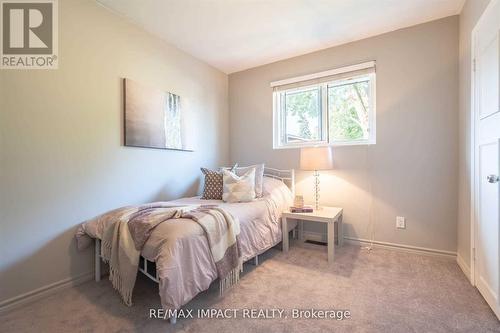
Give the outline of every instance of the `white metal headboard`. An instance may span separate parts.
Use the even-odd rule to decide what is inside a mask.
[[[287,185],[290,189],[293,195],[295,194],[294,189],[295,191],[295,176],[294,169],[282,170],[273,168],[265,167],[264,170],[264,176],[280,180]]]

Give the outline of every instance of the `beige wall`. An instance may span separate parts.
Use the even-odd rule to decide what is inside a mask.
[[[262,162],[277,168],[298,168],[299,154],[298,149],[272,150],[272,93],[269,82],[371,60],[377,60],[377,145],[368,146],[334,147],[335,170],[321,176],[321,204],[344,207],[347,237],[370,238],[370,220],[374,223],[374,240],[455,252],[457,239],[458,115],[458,17],[454,16],[351,43],[236,73],[229,75],[230,141],[231,161],[243,164]],[[312,200],[312,180],[310,173],[298,173],[297,192],[306,196],[306,200]],[[407,217],[407,230],[396,230],[395,222],[397,214]]]
[[[200,165],[212,167],[228,163],[228,139],[227,75],[180,51],[91,1],[59,1],[60,66],[59,70],[0,70],[0,283],[0,302],[10,298],[67,278],[73,278],[92,271],[92,251],[77,253],[73,237],[75,226],[87,219],[105,211],[119,206],[196,194],[198,187]],[[199,129],[195,153],[126,147],[122,146],[122,81],[124,77],[181,95],[197,115],[194,125]]]
[[[470,168],[471,164],[470,159],[470,128],[471,124],[470,119],[471,114],[470,103],[471,71],[471,32],[490,0],[467,0],[460,15],[459,52],[459,62],[460,66],[459,73],[459,80],[460,84],[459,95],[459,171],[458,179],[459,187],[458,220],[458,242],[457,250],[458,254],[465,264],[470,267],[470,194]]]

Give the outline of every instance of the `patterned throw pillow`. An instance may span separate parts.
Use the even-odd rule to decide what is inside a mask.
[[[256,198],[259,198],[263,196],[263,185],[264,177],[265,165],[263,162],[262,164],[258,164],[244,167],[238,167],[236,164],[236,168],[234,172],[234,167],[233,165],[233,169],[227,168],[222,168],[226,170],[230,170],[233,172],[237,174],[235,175],[241,176],[243,175],[250,170],[250,169],[255,168],[255,186]]]
[[[264,174],[265,164],[255,164],[257,165],[253,165],[245,167],[237,167],[236,169],[236,173],[239,177],[243,175],[253,168],[255,169],[255,187],[256,197],[259,198],[263,196],[263,184]]]
[[[222,197],[223,201],[232,203],[235,202],[248,202],[254,200],[256,196],[255,191],[255,167],[248,171],[248,172],[241,176],[239,176],[232,172],[227,170],[223,170],[223,193]]]
[[[223,176],[221,171],[216,171],[205,168],[201,168],[201,170],[204,175],[204,186],[203,193],[201,199],[210,200],[222,200],[223,190]],[[237,163],[230,169],[233,170],[237,167]]]

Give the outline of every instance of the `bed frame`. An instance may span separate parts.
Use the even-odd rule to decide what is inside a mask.
[[[290,189],[293,195],[295,192],[295,174],[294,169],[284,170],[265,167],[263,176],[279,180],[286,184]],[[156,264],[154,261],[150,261],[141,256],[139,262],[139,266],[138,270],[154,282],[159,283],[159,279],[156,272]],[[97,282],[101,280],[101,241],[96,238],[95,241],[95,256],[94,260],[95,268],[95,281]],[[253,259],[254,266],[257,266],[259,262],[258,259],[258,254]],[[172,324],[176,323],[176,318],[174,317],[169,319]]]

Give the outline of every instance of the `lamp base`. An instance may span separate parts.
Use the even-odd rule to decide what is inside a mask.
[[[315,202],[314,209],[317,210],[321,210],[321,207],[319,203],[320,195],[320,175],[317,169],[314,171],[315,183],[315,188],[314,186],[315,192]]]

